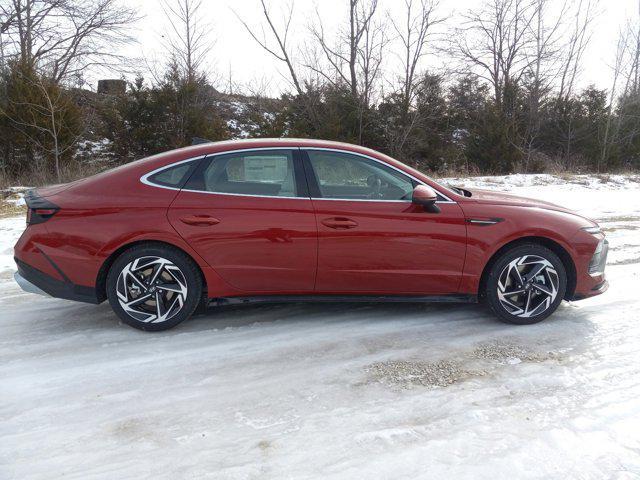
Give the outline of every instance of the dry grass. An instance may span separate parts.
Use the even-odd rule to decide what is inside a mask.
[[[10,202],[4,199],[0,200],[0,218],[4,218],[17,216],[26,214],[26,207],[23,205],[17,205],[13,202]]]
[[[17,205],[17,201],[22,197],[22,191],[17,189],[7,189],[3,190],[0,190],[0,218],[4,218],[26,214],[26,207],[23,205]]]
[[[43,169],[36,169],[30,172],[26,172],[16,175],[0,172],[0,191],[13,186],[24,186],[35,187],[69,182],[96,174],[113,167],[115,165],[108,162],[97,162],[93,163],[79,162],[73,162],[61,168],[61,175],[59,180],[53,172]]]

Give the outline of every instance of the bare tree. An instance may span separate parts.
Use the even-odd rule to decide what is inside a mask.
[[[349,14],[348,23],[344,29],[338,33],[335,44],[329,42],[326,35],[325,28],[319,13],[317,23],[311,27],[312,36],[317,42],[325,59],[330,67],[330,73],[321,66],[308,63],[308,67],[331,83],[341,82],[348,87],[354,99],[362,101],[372,98],[371,91],[377,78],[381,61],[381,51],[386,43],[384,23],[376,22],[374,18],[378,7],[378,0],[349,0]]]
[[[477,71],[478,75],[490,83],[493,89],[496,106],[502,110],[505,91],[517,85],[530,66],[531,60],[526,53],[532,44],[531,27],[535,12],[532,3],[527,0],[490,0],[479,9],[467,12],[464,16],[463,27],[457,30],[453,43],[452,53],[465,63]]]
[[[260,35],[255,31],[249,25],[238,13],[234,11],[235,15],[255,42],[264,50],[278,61],[285,64],[289,73],[290,82],[302,103],[311,124],[316,128],[320,128],[320,122],[316,111],[316,107],[313,96],[305,95],[302,82],[294,61],[293,52],[289,45],[289,38],[291,24],[294,17],[293,2],[289,4],[284,16],[281,27],[277,26],[265,0],[260,0],[264,21],[266,24],[266,29],[264,24],[260,26],[261,31]],[[271,41],[267,39],[270,35]]]
[[[402,100],[404,113],[408,114],[412,102],[414,98],[416,86],[416,79],[419,63],[427,53],[427,43],[433,28],[437,23],[441,23],[446,19],[436,17],[435,12],[438,6],[438,0],[404,0],[405,9],[402,23],[392,21],[393,27],[402,46],[401,57],[403,69],[401,83]]]
[[[625,141],[621,138],[620,131],[624,123],[635,120],[628,117],[623,108],[616,116],[615,109],[620,104],[627,107],[638,104],[640,100],[639,70],[640,48],[640,0],[638,15],[632,20],[628,20],[625,26],[620,31],[612,69],[612,82],[609,91],[606,120],[604,130],[601,153],[597,163],[597,170],[607,163],[610,153],[611,147]],[[635,128],[625,134],[630,137],[634,137],[640,133]]]
[[[202,0],[162,0],[162,6],[171,29],[170,34],[164,36],[166,47],[180,67],[186,79],[190,82],[194,81],[202,71],[206,57],[213,43],[211,39],[211,26],[202,20]]]
[[[529,27],[531,31],[532,43],[531,48],[525,51],[528,58],[527,85],[527,114],[525,131],[523,136],[524,142],[522,148],[524,155],[524,171],[528,171],[530,160],[535,148],[534,144],[539,134],[541,125],[540,110],[544,99],[553,88],[553,83],[557,78],[561,49],[563,19],[568,7],[568,2],[565,0],[562,4],[559,11],[552,17],[552,21],[548,22],[549,12],[549,7],[553,5],[550,0],[533,0],[533,17]]]
[[[366,108],[370,106],[372,102],[375,90],[376,83],[379,77],[383,60],[383,51],[389,40],[386,34],[386,25],[382,22],[377,22],[369,21],[364,25],[362,47],[357,50],[357,63],[361,78],[359,89],[361,93],[361,105]]]
[[[393,132],[387,132],[391,142],[390,148],[396,155],[400,154],[409,136],[419,122],[418,111],[412,108],[416,93],[420,62],[427,54],[427,45],[434,26],[446,20],[435,15],[438,5],[438,0],[404,0],[404,11],[402,17],[402,22],[392,21],[393,28],[401,45],[400,56],[402,67],[399,90],[401,106],[401,113],[400,126],[395,127]]]
[[[288,11],[284,18],[283,27],[279,30],[274,21],[265,0],[260,0],[264,19],[275,45],[273,47],[267,39],[264,26],[261,26],[261,36],[258,36],[250,26],[234,11],[235,15],[242,24],[251,37],[256,41],[259,46],[279,61],[285,64],[288,70],[291,81],[296,91],[299,95],[303,94],[302,86],[295,68],[288,42],[291,24],[293,17],[293,3],[289,4]]]
[[[375,18],[378,7],[378,0],[349,0],[348,20],[338,31],[334,42],[328,39],[325,26],[318,11],[316,23],[310,27],[311,36],[316,42],[323,61],[306,62],[307,68],[333,86],[347,88],[357,108],[358,118],[358,142],[362,144],[365,118],[365,112],[369,109],[379,82],[384,48],[388,42],[386,31],[386,21]]]
[[[128,28],[137,18],[134,9],[125,6],[118,0],[86,0],[82,2],[71,0],[0,0],[0,17],[4,19],[0,28],[7,39],[3,49],[6,57],[17,59],[24,65],[44,73],[56,82],[78,75],[87,67],[113,68],[122,65],[126,58],[117,52],[123,46],[132,41]]]
[[[9,29],[12,25],[14,17],[13,12],[6,10],[0,6],[0,68],[4,68],[6,64],[5,41],[6,43],[5,34]]]
[[[596,11],[596,7],[598,0],[579,0],[576,6],[573,17],[573,26],[567,44],[564,49],[564,58],[558,94],[558,98],[565,100],[569,99],[573,92],[576,81],[582,64],[583,56],[589,43],[592,33],[590,28],[595,16]]]
[[[563,151],[565,168],[572,160],[573,141],[576,135],[573,114],[570,109],[570,100],[574,92],[576,83],[580,73],[584,55],[590,40],[592,32],[591,27],[596,14],[597,0],[578,0],[574,8],[572,23],[573,25],[569,31],[568,39],[560,52],[561,60],[560,77],[557,95],[556,128],[560,131],[563,138]]]
[[[531,96],[537,109],[544,92],[551,89],[552,83],[556,77],[557,71],[556,67],[561,53],[561,41],[562,19],[567,11],[568,1],[564,1],[560,10],[554,16],[552,22],[547,21],[549,7],[552,3],[551,0],[533,0],[533,17],[530,25],[532,41],[532,48],[524,53],[529,57],[527,62],[529,82],[532,90]]]
[[[640,92],[640,0],[638,2],[638,14],[635,18],[628,21],[620,35],[625,37],[625,43],[627,46],[626,53],[627,51],[626,59],[621,66],[624,70],[623,74],[625,83],[622,91],[622,95],[627,96],[632,95],[637,96]]]

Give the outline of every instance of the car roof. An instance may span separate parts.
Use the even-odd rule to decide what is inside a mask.
[[[299,148],[321,148],[334,149],[359,153],[377,158],[381,158],[391,163],[396,163],[396,161],[379,152],[360,146],[342,142],[324,140],[289,138],[264,138],[260,139],[240,139],[203,143],[167,151],[124,164],[96,175],[95,177],[102,177],[106,175],[123,174],[133,171],[153,170],[175,162],[197,157],[219,153],[258,148]]]
[[[203,143],[166,152],[166,154],[174,154],[178,152],[198,155],[226,151],[256,148],[275,147],[306,148],[328,148],[361,152],[366,154],[380,156],[382,153],[361,146],[343,142],[313,139],[295,138],[255,138],[253,139],[239,139],[219,141],[215,142]]]

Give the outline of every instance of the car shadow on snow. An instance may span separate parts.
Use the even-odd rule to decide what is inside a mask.
[[[480,305],[458,304],[409,304],[379,303],[373,304],[351,303],[334,304],[318,303],[278,304],[224,307],[210,310],[177,327],[182,332],[203,332],[207,330],[231,330],[251,326],[261,326],[267,329],[283,329],[292,334],[298,329],[301,335],[307,335],[309,328],[321,330],[329,329],[336,340],[357,330],[364,344],[371,338],[372,352],[376,349],[376,338],[382,337],[399,347],[427,349],[435,355],[451,350],[451,346],[469,348],[497,340],[507,345],[531,345],[531,349],[541,351],[548,347],[555,350],[580,350],[594,334],[596,327],[590,319],[591,308],[576,308],[568,304],[562,305],[554,316],[538,324],[523,326],[501,323]]]
[[[569,304],[563,304],[554,315],[540,324],[525,326],[508,325],[498,321],[480,305],[462,304],[386,303],[301,303],[228,306],[211,308],[168,331],[151,333],[137,331],[120,322],[106,302],[98,306],[81,304],[55,299],[38,299],[33,301],[18,303],[16,312],[10,312],[15,327],[39,336],[66,335],[92,336],[97,343],[105,338],[128,341],[143,342],[159,337],[170,344],[172,337],[180,337],[181,341],[191,338],[200,342],[207,338],[214,344],[224,334],[244,334],[259,327],[256,336],[285,335],[303,342],[306,337],[317,335],[320,342],[345,340],[359,343],[366,354],[375,354],[390,345],[396,350],[428,351],[432,358],[444,357],[457,349],[471,349],[497,341],[506,346],[529,345],[531,351],[578,351],[589,342],[596,328],[590,317],[598,307],[576,308]]]

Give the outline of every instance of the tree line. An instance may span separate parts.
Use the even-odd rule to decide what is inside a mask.
[[[453,30],[436,0],[403,0],[392,3],[393,15],[376,0],[345,0],[345,18],[329,21],[318,12],[304,35],[291,35],[296,19],[293,1],[283,13],[265,0],[258,0],[262,22],[252,24],[237,11],[238,22],[260,50],[280,65],[288,83],[285,93],[274,99],[261,89],[213,80],[206,66],[211,50],[210,26],[203,15],[203,0],[162,0],[169,27],[163,41],[167,56],[158,68],[137,73],[122,91],[97,94],[84,86],[84,72],[106,69],[131,76],[131,60],[116,54],[118,47],[134,41],[131,28],[138,20],[137,12],[118,0],[0,0],[0,169],[5,178],[18,178],[39,171],[63,179],[90,163],[100,168],[190,144],[194,136],[215,140],[251,137],[305,137],[344,141],[377,149],[424,170],[467,174],[556,171],[611,171],[640,168],[640,22],[637,17],[621,27],[611,60],[611,84],[606,88],[590,87],[581,74],[598,10],[597,0],[484,0],[474,9],[463,13]],[[447,68],[428,68],[427,56],[434,53],[448,60]]]

